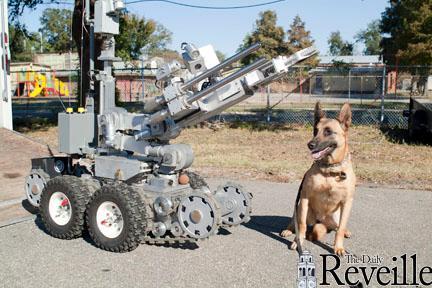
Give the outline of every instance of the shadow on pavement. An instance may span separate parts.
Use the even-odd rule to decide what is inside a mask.
[[[40,214],[38,214],[34,221],[34,222],[38,228],[46,234],[49,235],[49,234],[44,225],[41,218]]]
[[[242,225],[248,228],[259,232],[265,235],[286,245],[291,246],[292,242],[278,235],[287,225],[291,221],[291,217],[280,216],[258,215],[253,215],[248,223]]]
[[[24,200],[22,200],[21,204],[23,208],[27,211],[32,214],[37,214],[39,213],[39,209],[30,204],[30,202],[26,199]]]
[[[292,217],[279,216],[259,215],[251,216],[251,220],[247,223],[242,225],[248,228],[259,232],[265,235],[286,245],[289,247],[292,243],[292,241],[286,239],[278,235],[282,230],[286,228],[287,224],[291,221]],[[313,243],[323,249],[329,252],[329,253],[333,253],[333,248],[326,244],[318,241],[314,241]],[[293,238],[294,241],[294,235]]]
[[[144,242],[140,244],[143,245],[155,245],[161,247],[169,248],[173,249],[194,250],[198,248],[200,247],[194,242],[181,243],[177,243],[169,244],[171,243],[161,244],[149,244],[145,242]],[[36,219],[34,221],[36,225],[40,230],[49,235],[50,235],[46,229],[44,225],[40,216],[41,215],[37,215]],[[89,234],[87,230],[88,229],[85,229],[82,236],[83,240],[95,247],[99,249],[94,243]]]

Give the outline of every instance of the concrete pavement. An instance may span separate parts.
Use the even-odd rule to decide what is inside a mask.
[[[295,287],[297,271],[297,254],[286,247],[292,239],[281,239],[277,233],[285,226],[292,213],[293,204],[299,183],[288,184],[254,181],[242,181],[243,186],[254,194],[252,220],[247,224],[221,233],[195,245],[189,245],[185,247],[170,247],[142,245],[132,252],[120,254],[105,252],[93,246],[87,237],[68,241],[52,238],[41,230],[39,221],[29,221],[1,228],[0,233],[0,287],[225,287]],[[400,262],[391,261],[393,256],[399,257],[404,254],[411,255],[416,253],[418,267],[432,266],[432,254],[430,238],[432,234],[431,212],[432,193],[428,191],[395,190],[383,188],[369,188],[361,185],[358,189],[349,225],[354,237],[345,241],[347,250],[354,255],[377,255],[383,259],[383,265],[402,267]],[[327,254],[334,237],[333,232],[320,245],[306,241],[306,248],[312,252],[317,268],[318,283],[323,282],[323,257],[319,254]],[[342,268],[337,272],[343,280],[347,260],[342,258]],[[335,280],[327,272],[328,287],[337,287]],[[224,180],[213,180],[210,184],[214,187],[218,184],[222,184]],[[377,287],[376,278],[372,277],[371,287]],[[404,273],[399,269],[397,279],[402,279]],[[362,279],[359,274],[352,279]],[[416,272],[407,272],[408,277]]]

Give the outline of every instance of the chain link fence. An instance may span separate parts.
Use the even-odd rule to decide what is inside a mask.
[[[390,127],[407,128],[408,122],[403,112],[409,109],[410,97],[421,98],[432,98],[432,92],[428,87],[432,86],[432,69],[427,67],[422,68],[406,67],[397,71],[397,67],[385,66],[379,67],[361,67],[345,68],[329,67],[312,69],[305,67],[297,68],[281,80],[259,90],[254,96],[232,108],[223,114],[224,118],[240,120],[255,120],[286,123],[313,123],[313,111],[316,102],[321,102],[329,117],[335,117],[343,103],[347,102],[351,104],[353,113],[353,125],[385,125]]]
[[[308,67],[296,67],[282,79],[258,90],[254,96],[224,111],[218,118],[228,121],[258,121],[307,124],[313,122],[313,111],[316,101],[321,102],[329,117],[335,117],[343,103],[348,102],[353,107],[353,125],[386,125],[392,127],[407,128],[407,120],[403,114],[403,110],[408,110],[410,97],[423,98],[432,97],[430,88],[432,84],[432,68],[419,66],[395,67],[382,65],[369,67],[340,67],[336,66],[312,68]],[[68,106],[76,107],[80,86],[79,70],[62,70],[58,71],[22,69],[11,73],[14,117],[55,117],[57,112],[64,110]],[[144,98],[160,95],[164,92],[157,84],[153,70],[128,68],[114,70],[116,81],[116,99],[124,105],[138,111]]]

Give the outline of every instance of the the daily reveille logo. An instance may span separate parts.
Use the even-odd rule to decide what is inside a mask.
[[[432,267],[427,265],[419,268],[417,254],[410,255],[404,254],[400,256],[394,256],[388,259],[378,255],[366,255],[356,256],[351,254],[341,258],[332,254],[320,254],[322,262],[322,280],[318,286],[360,286],[401,286],[405,287],[410,286],[427,286],[432,285]],[[342,266],[342,260],[347,264]]]

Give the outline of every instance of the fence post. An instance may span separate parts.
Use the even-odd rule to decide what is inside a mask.
[[[299,70],[300,70],[299,80],[300,92],[300,99],[302,99],[303,95],[303,82],[302,75],[303,71],[301,67]]]
[[[132,80],[129,79],[129,102],[132,102]]]
[[[349,77],[348,82],[348,87],[349,85],[348,90],[348,95],[349,101],[350,103],[351,93],[351,68],[349,68],[348,79]]]
[[[145,92],[144,88],[145,84],[145,79],[144,62],[144,56],[141,56],[141,70],[142,84],[141,82],[142,86],[142,100],[140,101],[144,101],[145,97]]]
[[[267,85],[266,89],[267,95],[267,122],[270,122],[271,120],[271,113],[270,109],[271,111],[270,104],[270,85]]]
[[[384,121],[384,105],[385,87],[385,80],[386,70],[386,66],[384,63],[383,67],[382,84],[381,102],[381,117],[380,119],[381,125]]]
[[[311,94],[312,88],[312,78],[314,76],[309,77],[309,98],[311,98],[311,96],[312,92]]]

